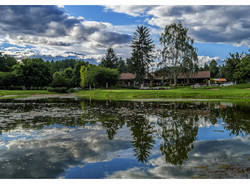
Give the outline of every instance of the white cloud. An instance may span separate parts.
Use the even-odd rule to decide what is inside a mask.
[[[198,56],[198,65],[200,66],[204,66],[206,62],[207,65],[208,63],[209,62],[214,59],[214,60],[218,60],[219,58],[220,57],[216,57],[202,56]]]
[[[124,13],[129,15],[136,16],[146,15],[146,19],[147,23],[153,26],[157,26],[163,28],[167,25],[176,22],[181,22],[185,27],[189,28],[189,32],[192,37],[197,41],[201,42],[224,43],[229,43],[238,46],[244,45],[250,47],[250,16],[249,12],[250,10],[250,6],[149,6],[146,7],[142,6],[135,6],[131,7],[121,6],[113,6],[111,7],[107,6],[106,8],[111,10],[115,12]]]
[[[114,12],[120,13],[124,13],[129,15],[132,16],[136,17],[137,16],[143,16],[145,11],[149,8],[153,6],[145,6],[139,5],[141,6],[133,5],[108,5],[110,6],[105,6],[105,9],[106,11],[111,10]]]
[[[64,10],[55,6],[0,6],[0,9],[3,15],[0,19],[0,33],[4,36],[4,42],[15,45],[24,48],[18,48],[19,52],[23,53],[27,51],[26,47],[33,47],[36,53],[32,53],[32,55],[38,55],[63,56],[67,57],[68,53],[76,52],[82,54],[77,56],[81,58],[97,55],[103,55],[108,47],[116,47],[116,45],[126,45],[130,40],[130,35],[118,32],[112,24],[106,22],[88,21],[81,17],[76,18],[64,12]],[[17,55],[9,51],[8,55]],[[3,51],[6,55],[7,52]],[[1,43],[4,43],[1,39]]]

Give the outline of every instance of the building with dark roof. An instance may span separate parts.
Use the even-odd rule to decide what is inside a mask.
[[[210,82],[210,71],[199,71],[199,72],[189,75],[179,74],[177,78],[177,84],[180,84],[185,85],[198,83],[201,84],[207,84],[207,86]],[[151,75],[146,75],[144,79],[144,86],[157,86],[173,84],[173,79],[168,77],[167,77],[163,79],[163,77],[159,77],[154,74],[149,74]],[[138,86],[135,81],[136,75],[131,73],[121,73],[120,76],[119,85],[126,86]]]

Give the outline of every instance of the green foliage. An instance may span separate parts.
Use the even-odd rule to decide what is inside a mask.
[[[65,69],[63,73],[63,74],[66,78],[71,79],[73,76],[73,72],[74,72],[72,68],[70,67],[69,67]]]
[[[217,78],[218,76],[219,78],[219,68],[218,68],[216,60],[213,59],[210,63],[209,65],[209,69],[211,77]]]
[[[197,60],[198,60],[196,50],[193,46],[193,39],[187,35],[188,29],[183,27],[181,23],[174,23],[166,26],[164,31],[161,35],[160,39],[160,43],[162,47],[161,52],[161,56],[162,60],[160,63],[160,67],[172,66],[171,69],[171,73],[173,73],[174,83],[175,87],[176,86],[178,73],[181,72],[179,65],[185,68],[185,73],[190,73],[194,71],[194,65]]]
[[[68,88],[70,85],[70,79],[68,79],[64,76],[63,72],[55,72],[53,75],[53,79],[51,85],[53,87],[64,87]]]
[[[80,85],[80,69],[82,65],[87,65],[88,63],[88,62],[71,59],[67,59],[65,60],[55,61],[49,62],[50,70],[50,71],[52,75],[56,72],[63,72],[64,77],[69,80],[70,80],[70,86],[73,87],[79,87]]]
[[[46,89],[50,92],[62,93],[66,93],[68,89],[67,87],[49,87]]]
[[[127,72],[131,73],[135,73],[135,68],[134,67],[136,66],[134,66],[131,58],[127,58],[126,61],[127,68]]]
[[[107,51],[106,55],[105,56],[101,61],[100,65],[101,67],[112,68],[117,68],[117,65],[118,59],[112,48],[108,48]]]
[[[76,91],[72,88],[71,88],[67,90],[67,93],[74,93]]]
[[[117,63],[117,69],[118,69],[120,73],[126,73],[127,71],[127,66],[124,60],[120,57]]]
[[[81,79],[80,74],[81,76],[80,72],[81,66],[86,66],[87,64],[88,63],[78,62],[80,63],[76,63],[74,67],[73,73],[73,77],[71,83],[72,81],[71,85],[72,84],[71,86],[77,87],[81,87],[80,86]]]
[[[130,60],[132,67],[133,70],[136,75],[136,81],[137,81],[141,84],[143,84],[144,78],[147,72],[148,73],[149,72],[149,68],[154,58],[153,53],[154,45],[152,40],[150,37],[150,32],[148,28],[144,26],[138,26],[133,38],[131,46],[132,50],[132,55],[130,59]]]
[[[21,82],[26,87],[30,88],[32,86],[36,87],[41,86],[39,87],[49,85],[52,79],[51,74],[50,74],[48,65],[41,59],[35,58],[31,58],[33,59],[24,59],[21,64],[16,64],[18,65],[13,66],[14,70],[13,72],[15,73],[20,80],[20,84]]]
[[[12,67],[16,64],[17,64],[17,62],[15,58],[5,55],[2,55],[0,52],[0,72],[10,72],[12,71]]]
[[[81,64],[86,64],[87,62],[75,60],[73,59],[64,59],[66,60],[55,61],[51,61],[50,64],[50,70],[52,74],[58,71],[63,71],[67,68],[69,68],[69,67],[73,69],[74,68],[76,64],[83,63]]]
[[[248,54],[240,54],[237,52],[234,54],[230,53],[230,57],[225,60],[225,63],[224,72],[227,79],[227,80],[232,81],[239,83],[243,83],[248,81],[250,78],[250,55]]]
[[[87,87],[106,87],[106,85],[111,86],[115,84],[119,78],[119,71],[116,69],[105,68],[93,65],[89,65],[87,66],[82,66],[80,71],[81,75],[81,81],[80,85],[82,88]]]
[[[5,87],[3,88],[9,89],[7,88],[13,85],[17,85],[17,80],[18,82],[16,75],[14,73],[8,72],[0,72],[0,86]]]
[[[80,83],[80,87],[83,88],[87,86],[87,66],[81,66],[80,71],[80,76],[81,80]]]

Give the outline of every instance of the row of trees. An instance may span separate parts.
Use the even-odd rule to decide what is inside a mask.
[[[193,45],[194,42],[192,38],[188,36],[188,29],[183,27],[181,23],[174,23],[166,26],[160,37],[160,49],[156,50],[148,28],[144,26],[138,26],[134,34],[131,44],[131,55],[125,60],[117,56],[112,48],[108,48],[106,55],[101,61],[99,67],[90,65],[86,62],[69,59],[55,62],[44,61],[38,58],[27,58],[18,63],[15,58],[7,56],[0,55],[0,86],[10,87],[11,86],[25,86],[26,88],[47,86],[58,87],[80,87],[80,82],[82,87],[103,87],[115,84],[119,77],[119,73],[128,72],[136,74],[136,83],[143,85],[145,75],[150,74],[150,69],[154,61],[158,61],[157,69],[155,73],[163,78],[172,78],[175,86],[177,83],[177,77],[180,73],[185,74],[188,79],[190,75],[202,70],[210,70],[212,78],[225,77],[230,81],[241,82],[246,82],[250,77],[250,55],[245,53],[241,54],[238,53],[232,54],[224,61],[224,65],[219,66],[215,60],[212,60],[209,65],[205,64],[204,67],[199,67],[197,52]]]
[[[135,32],[130,46],[132,50],[131,55],[125,62],[122,58],[117,57],[112,48],[108,48],[106,55],[102,60],[100,66],[117,69],[121,72],[128,72],[136,74],[136,80],[139,84],[143,85],[145,75],[150,73],[150,68],[154,60],[158,60],[157,68],[155,74],[164,78],[162,79],[169,78],[173,79],[175,86],[177,83],[177,76],[181,73],[185,75],[188,80],[191,75],[196,73],[199,71],[210,71],[212,78],[225,78],[229,81],[240,83],[247,82],[250,78],[250,54],[246,53],[239,54],[237,51],[235,54],[230,53],[229,57],[225,59],[223,65],[218,65],[217,61],[213,59],[208,63],[201,67],[198,62],[197,50],[193,45],[194,41],[188,34],[188,28],[183,27],[181,23],[172,23],[174,24],[167,25],[160,37],[160,50],[155,50],[155,46],[151,38],[150,32],[148,28],[144,26],[138,26]]]
[[[90,65],[85,66],[81,66],[80,72],[81,78],[80,86],[83,88],[88,87],[91,89],[91,87],[104,87],[108,88],[110,86],[115,85],[117,81],[119,78],[119,71],[116,69],[107,68],[88,64]]]
[[[160,61],[158,65],[158,69],[162,72],[157,72],[164,77],[172,76],[174,81],[174,85],[178,84],[177,83],[177,77],[180,72],[184,72],[187,76],[194,72],[195,66],[198,60],[196,50],[193,46],[193,39],[187,35],[188,29],[183,27],[180,23],[176,23],[166,26],[164,31],[161,35],[160,40],[161,50],[158,51],[159,55],[156,54],[155,47],[148,28],[144,26],[138,26],[134,34],[133,39],[130,46],[132,50],[131,57],[127,59],[126,64],[120,57],[119,61],[112,48],[108,48],[106,56],[101,60],[101,66],[112,68],[117,68],[121,72],[130,72],[136,74],[136,80],[139,84],[143,85],[145,75],[148,74],[154,60],[158,58]]]
[[[65,60],[53,62],[45,61],[39,58],[32,58],[24,59],[19,63],[15,58],[7,56],[0,54],[0,87],[7,89],[11,89],[12,87],[16,88],[18,86],[24,86],[25,88],[38,87],[50,86],[55,87],[68,87],[66,88],[75,87],[80,87],[80,69],[82,65],[86,65],[89,64],[83,61],[71,60]]]

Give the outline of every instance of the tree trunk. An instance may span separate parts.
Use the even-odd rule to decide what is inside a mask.
[[[176,88],[177,84],[177,79],[176,70],[174,73],[174,85]]]

